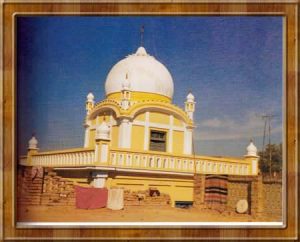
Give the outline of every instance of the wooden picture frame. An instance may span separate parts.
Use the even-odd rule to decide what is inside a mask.
[[[298,63],[299,27],[298,23],[299,17],[297,0],[283,1],[277,0],[253,1],[249,3],[242,1],[185,1],[161,2],[157,1],[140,3],[133,1],[129,2],[119,1],[115,2],[89,1],[83,3],[79,1],[44,1],[40,2],[32,1],[6,1],[1,3],[1,24],[3,36],[3,42],[1,46],[3,55],[1,85],[3,89],[2,104],[1,108],[2,114],[0,125],[3,138],[0,143],[2,159],[0,159],[0,198],[1,204],[0,217],[2,221],[0,229],[0,239],[7,240],[29,240],[38,239],[69,240],[73,238],[80,239],[124,240],[128,239],[145,240],[179,240],[187,239],[194,240],[223,239],[237,240],[248,239],[281,239],[285,240],[298,238],[298,203],[297,198],[298,178],[298,132],[298,94],[299,90],[298,75]],[[167,15],[187,15],[191,14],[210,15],[273,15],[285,17],[286,51],[285,55],[286,63],[286,81],[284,90],[286,115],[286,175],[287,186],[286,195],[286,205],[287,209],[286,220],[286,227],[273,229],[274,228],[208,228],[203,227],[193,228],[124,228],[120,227],[116,228],[95,229],[89,228],[48,228],[38,229],[16,228],[15,214],[16,168],[17,160],[15,148],[16,144],[16,123],[15,68],[14,58],[15,54],[14,27],[14,15],[23,13],[37,15],[54,15],[58,14],[69,15],[84,15],[113,14],[120,15],[127,14],[150,15],[156,14]]]

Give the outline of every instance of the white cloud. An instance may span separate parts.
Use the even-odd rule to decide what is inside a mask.
[[[262,137],[264,129],[264,121],[253,112],[249,112],[249,113],[239,120],[236,120],[230,117],[225,117],[221,119],[216,117],[212,119],[203,120],[199,123],[195,133],[195,140],[232,140],[245,138],[250,139],[254,137]],[[282,132],[282,127],[279,123],[275,124],[273,120],[272,125],[271,134],[280,133]]]
[[[211,128],[215,127],[219,127],[223,124],[222,123],[218,118],[213,118],[215,119],[208,119],[203,121],[201,125],[205,127],[213,127]]]

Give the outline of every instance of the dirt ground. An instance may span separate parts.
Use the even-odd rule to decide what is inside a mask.
[[[255,218],[247,214],[240,214],[225,212],[222,213],[209,209],[190,208],[186,209],[166,207],[141,206],[129,206],[124,208],[123,210],[115,211],[105,208],[88,210],[82,209],[78,209],[68,206],[23,206],[18,208],[17,212],[18,214],[18,222],[255,222],[270,222],[281,221],[277,218],[273,218],[269,216],[264,218]]]

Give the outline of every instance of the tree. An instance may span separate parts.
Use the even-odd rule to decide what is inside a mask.
[[[281,173],[282,169],[282,145],[281,143],[279,144],[275,144],[267,145],[263,151],[259,151],[260,160],[259,161],[259,167],[262,173],[269,173],[273,172]],[[270,152],[271,154],[271,172],[270,171]]]

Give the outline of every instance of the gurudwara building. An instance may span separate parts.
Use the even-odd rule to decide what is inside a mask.
[[[85,133],[83,147],[73,149],[42,152],[38,150],[38,140],[34,137],[30,138],[27,156],[20,157],[19,165],[33,167],[46,167],[54,170],[64,177],[76,180],[80,183],[85,183],[95,187],[122,187],[134,191],[143,190],[154,187],[163,193],[169,194],[173,206],[179,201],[193,202],[195,198],[194,187],[194,177],[198,174],[235,175],[245,177],[258,175],[258,161],[257,150],[252,141],[246,149],[244,158],[236,158],[195,155],[193,149],[193,131],[195,127],[193,117],[196,107],[195,97],[189,92],[186,99],[182,101],[184,108],[178,107],[172,103],[174,88],[172,77],[167,68],[152,56],[148,54],[144,47],[139,47],[135,53],[128,56],[113,66],[106,78],[105,87],[106,98],[96,103],[93,93],[88,93],[86,101],[86,116],[84,122]]]

